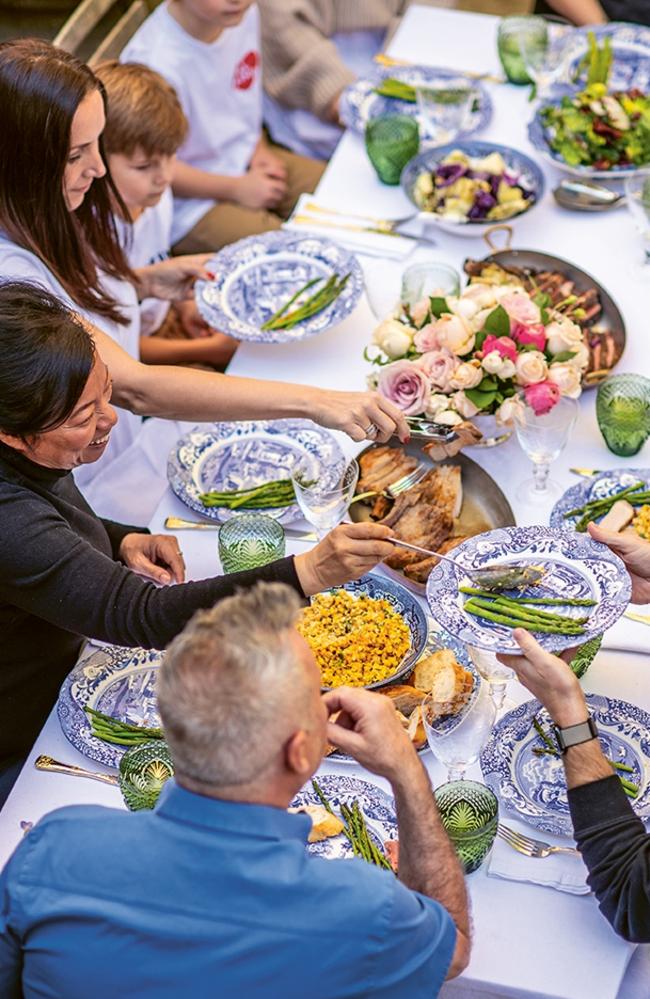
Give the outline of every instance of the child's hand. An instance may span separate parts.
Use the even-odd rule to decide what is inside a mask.
[[[282,180],[270,176],[255,166],[236,180],[235,197],[236,202],[244,207],[256,210],[272,208],[279,204],[286,191],[286,183]]]
[[[286,182],[287,176],[287,170],[281,159],[265,144],[260,144],[258,148],[251,159],[250,168],[264,173],[269,177]]]
[[[176,302],[174,306],[179,318],[182,328],[191,339],[207,338],[211,336],[214,332],[200,315],[195,300],[185,300],[187,301]]]

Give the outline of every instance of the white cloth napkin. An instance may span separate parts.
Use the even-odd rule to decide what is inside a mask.
[[[644,653],[650,654],[650,625],[633,621],[623,615],[613,626],[604,633],[602,648],[607,649]],[[628,610],[650,617],[650,604],[644,605],[630,605]]]
[[[587,869],[581,858],[576,855],[561,853],[552,854],[545,858],[530,858],[518,852],[497,835],[491,854],[487,870],[488,876],[523,882],[545,886],[573,894],[588,894],[590,890],[586,883]],[[537,834],[535,830],[528,829],[524,834],[554,845],[572,845],[570,841],[551,836],[545,833]]]
[[[318,204],[312,194],[302,194],[290,218],[283,224],[283,228],[298,232],[313,232],[356,251],[368,255],[404,259],[417,247],[416,237],[409,239],[398,236],[352,231],[339,227],[336,223],[346,224],[362,227],[372,227],[373,223],[354,216],[321,215],[305,208],[308,203]],[[298,216],[309,218],[309,224],[292,221]],[[322,204],[323,208],[334,208],[335,206]],[[335,225],[322,225],[323,221]]]

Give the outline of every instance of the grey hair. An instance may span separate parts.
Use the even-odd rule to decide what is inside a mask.
[[[167,648],[158,676],[157,689],[158,706],[177,773],[215,787],[248,783],[271,766],[287,737],[306,719],[308,700],[303,667],[289,639],[301,604],[294,590],[282,583],[258,583],[252,588],[221,601],[210,610],[198,612]]]

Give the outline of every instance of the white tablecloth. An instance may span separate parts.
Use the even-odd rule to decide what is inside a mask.
[[[462,977],[444,987],[443,994],[468,999],[473,996],[580,999],[646,999],[650,992],[650,947],[638,947],[626,972],[632,948],[614,936],[590,896],[570,896],[546,888],[488,878],[483,869],[469,878],[474,926],[474,943],[471,964]],[[551,167],[545,170],[549,187],[541,204],[515,224],[515,246],[544,250],[575,262],[599,279],[618,302],[627,321],[628,345],[619,369],[650,374],[650,353],[647,346],[648,289],[635,282],[631,269],[643,251],[626,211],[594,216],[570,214],[557,208],[550,192],[560,175]],[[294,345],[267,346],[243,343],[230,368],[231,373],[352,390],[362,388],[368,368],[361,356],[375,322],[365,300],[345,322],[320,337]],[[497,20],[487,16],[411,6],[389,50],[396,57],[462,69],[499,71],[495,41]],[[36,772],[31,764],[38,752],[88,767],[88,762],[67,743],[53,711],[0,817],[0,865],[6,860],[20,838],[20,820],[33,820],[61,804],[89,802],[120,806],[119,791],[96,782]],[[320,203],[383,217],[406,215],[412,207],[399,188],[383,187],[377,180],[357,135],[345,134],[317,191]],[[586,689],[629,700],[650,710],[649,660],[643,655],[606,650],[599,657],[586,678]],[[565,487],[575,482],[569,466],[611,467],[626,463],[605,451],[595,420],[594,392],[582,398],[580,418],[568,447],[552,473]],[[513,439],[501,447],[467,452],[500,482],[512,504],[518,523],[546,522],[549,510],[538,512],[514,500],[515,487],[528,473],[527,461]],[[491,88],[495,104],[495,118],[483,137],[530,151],[525,127],[530,114],[526,89],[497,84]],[[191,578],[217,573],[216,534],[186,532],[179,535]],[[418,257],[430,253],[459,267],[467,256],[482,257],[487,249],[480,240],[439,233],[439,251],[418,249]],[[650,648],[650,629],[626,620],[608,635],[607,643],[632,648]],[[188,510],[168,490],[150,526],[161,531],[166,515],[188,516]],[[425,758],[435,784],[444,779],[442,770],[428,753]],[[370,276],[373,268],[392,266],[369,256],[361,261]],[[529,695],[513,682],[512,696],[519,702]],[[639,467],[650,459],[649,447],[634,460]],[[341,444],[350,455],[358,449],[342,436]],[[300,542],[292,542],[288,550],[298,550]],[[394,263],[396,281],[402,264]],[[323,769],[337,771],[330,763]]]

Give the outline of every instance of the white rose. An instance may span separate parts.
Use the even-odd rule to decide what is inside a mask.
[[[385,319],[375,330],[373,336],[373,342],[378,345],[389,358],[396,359],[404,356],[412,345],[413,341],[412,333],[407,326],[394,319]]]
[[[430,419],[437,420],[438,414],[446,410],[449,405],[449,397],[439,393],[433,393],[429,398],[425,410],[425,415]]]
[[[453,403],[455,409],[463,418],[470,419],[479,412],[479,408],[466,396],[465,392],[461,390],[454,393],[450,398]]]
[[[444,425],[453,426],[463,422],[463,418],[457,413],[450,410],[446,410],[437,414],[436,418],[436,422],[444,424]]]
[[[520,396],[516,395],[503,400],[504,401],[497,410],[495,414],[497,422],[503,425],[511,423],[514,419],[516,414],[524,409],[524,404]]]
[[[555,354],[569,350],[575,350],[583,341],[583,335],[580,327],[569,319],[563,317],[548,324],[546,328],[547,342],[548,348],[552,354]]]
[[[369,390],[373,391],[377,388],[379,372],[374,369],[366,378],[366,383]]]
[[[502,379],[507,379],[513,377],[516,371],[515,365],[510,358],[504,357],[496,350],[487,354],[482,360],[482,366],[487,373],[494,375]]]
[[[483,377],[483,372],[479,361],[471,361],[469,362],[461,362],[455,370],[449,379],[449,384],[452,389],[470,389],[478,386]]]
[[[487,309],[492,310],[496,304],[495,288],[489,285],[478,283],[472,283],[464,291],[462,297],[465,300],[472,301],[480,309]]]
[[[467,354],[473,349],[475,339],[474,334],[468,323],[459,316],[451,314],[443,314],[432,326],[436,334],[439,347],[445,347],[455,354],[461,356]]]
[[[522,385],[526,385],[540,382],[546,379],[548,371],[548,366],[544,354],[539,351],[524,351],[517,355],[516,368],[517,382]]]
[[[571,349],[574,353],[574,357],[572,357],[568,363],[582,371],[587,368],[590,360],[590,353],[589,349],[584,342],[582,342]]]
[[[570,362],[557,362],[550,364],[548,374],[549,380],[555,383],[558,387],[562,396],[566,396],[575,399],[579,397],[581,393],[581,374],[580,369]]]
[[[447,303],[452,313],[461,317],[467,321],[471,321],[479,311],[480,307],[475,301],[464,296],[457,298],[447,298]]]

